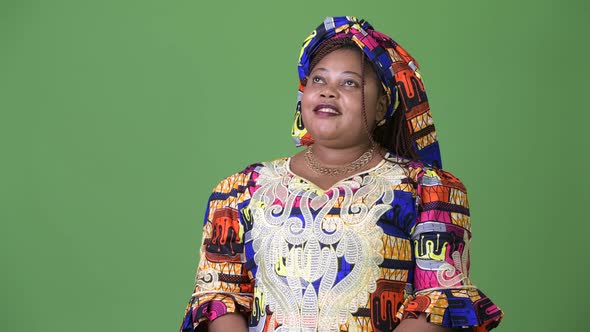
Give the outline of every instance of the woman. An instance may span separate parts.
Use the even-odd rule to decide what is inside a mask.
[[[222,181],[215,189],[209,201],[203,232],[203,239],[195,289],[186,310],[181,330],[238,331],[297,331],[448,331],[452,329],[488,331],[499,323],[503,313],[468,279],[470,224],[465,188],[457,178],[441,169],[439,150],[425,92],[415,60],[391,38],[374,30],[368,22],[351,17],[328,17],[304,42],[299,64],[300,88],[293,134],[298,144],[308,148],[290,158],[254,164]]]

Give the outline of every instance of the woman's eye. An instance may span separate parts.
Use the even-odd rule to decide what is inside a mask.
[[[312,82],[315,83],[321,83],[322,81],[321,77],[316,76],[312,78]]]
[[[350,87],[358,86],[357,82],[353,80],[345,80],[344,83],[345,86],[352,86]]]

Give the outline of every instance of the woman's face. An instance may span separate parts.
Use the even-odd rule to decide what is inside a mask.
[[[306,128],[316,143],[336,148],[344,148],[367,144],[369,140],[365,127],[362,111],[362,82],[361,53],[355,50],[347,49],[340,49],[330,53],[320,60],[310,73],[303,93],[301,102],[303,122]],[[368,128],[372,132],[376,122],[382,119],[385,113],[387,105],[387,95],[380,93],[380,82],[374,71],[368,67],[365,70],[365,106]]]

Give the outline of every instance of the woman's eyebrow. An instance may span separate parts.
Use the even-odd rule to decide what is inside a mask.
[[[347,74],[352,74],[358,76],[360,78],[362,78],[362,76],[356,72],[352,71],[345,71],[342,73]]]
[[[316,67],[318,68],[314,68],[312,71],[312,72],[319,71],[323,71],[327,72],[328,70],[322,67]]]
[[[352,71],[344,71],[343,74],[350,74],[358,76],[359,78],[363,78],[362,77],[359,73]],[[317,68],[314,68],[312,72],[319,71],[325,72],[329,72],[330,71],[325,68],[321,67]]]

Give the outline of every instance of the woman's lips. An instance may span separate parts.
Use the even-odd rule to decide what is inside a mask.
[[[319,116],[326,117],[338,116],[341,115],[341,114],[336,106],[329,104],[320,104],[313,109],[314,113]]]

